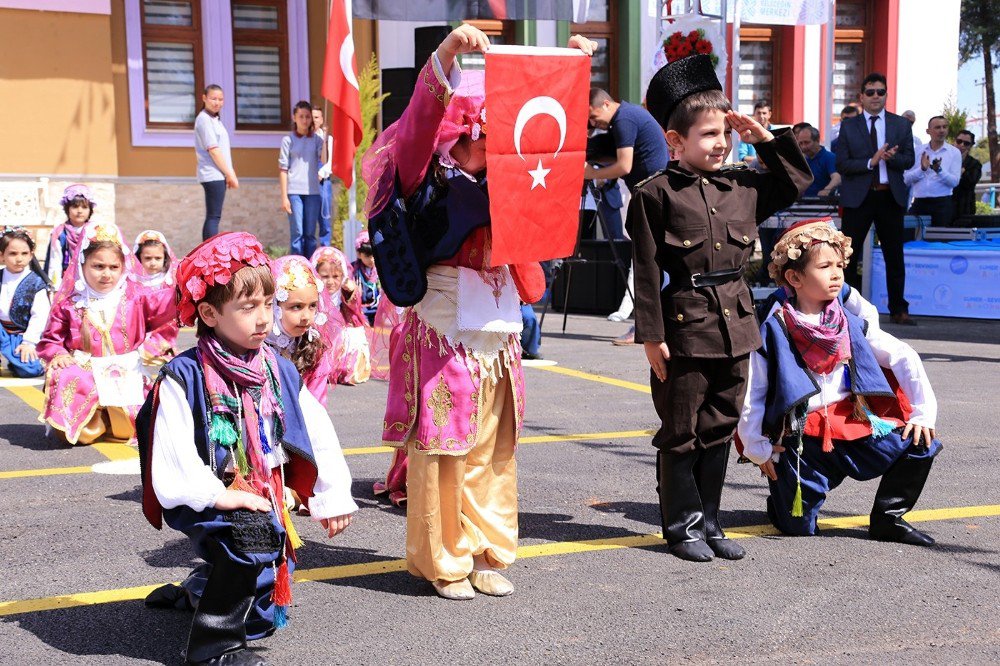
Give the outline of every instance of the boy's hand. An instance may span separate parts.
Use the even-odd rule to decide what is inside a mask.
[[[26,342],[19,345],[14,351],[14,353],[18,354],[22,363],[28,363],[37,361],[38,358],[35,345]]]
[[[917,425],[909,422],[905,427],[901,436],[905,441],[912,433],[914,446],[920,446],[922,441],[925,448],[929,448],[936,436],[936,431],[933,429]]]
[[[287,196],[283,198],[282,203],[281,209],[287,214],[292,214],[292,209],[290,200]]]
[[[761,471],[762,475],[773,481],[777,481],[777,475],[773,458],[774,454],[779,454],[785,451],[784,447],[774,444],[776,445],[772,445],[772,457],[768,459],[765,463],[758,465]]]
[[[644,349],[647,359],[657,378],[662,382],[666,381],[667,377],[667,362],[670,358],[670,352],[666,342],[644,342]]]
[[[731,110],[727,112],[726,119],[732,129],[737,132],[744,143],[753,144],[770,141],[774,138],[772,133],[761,125],[751,116]]]
[[[576,48],[582,51],[586,55],[593,56],[599,46],[598,43],[578,34],[572,36],[568,41],[567,48]]]
[[[215,508],[222,511],[230,511],[238,509],[246,509],[261,512],[267,512],[271,511],[272,507],[270,502],[264,498],[249,492],[232,489],[227,489],[216,498]]]
[[[328,532],[328,537],[332,538],[347,528],[351,524],[352,514],[345,514],[345,515],[333,517],[328,519],[321,519],[320,523]]]
[[[48,367],[52,369],[62,369],[75,363],[73,355],[66,353],[56,355],[48,364]]]

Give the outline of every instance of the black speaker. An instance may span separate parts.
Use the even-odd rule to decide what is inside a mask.
[[[580,240],[579,256],[589,261],[573,263],[569,295],[564,303],[565,281],[568,275],[569,267],[565,265],[552,284],[552,301],[553,309],[560,312],[568,307],[570,313],[605,315],[616,310],[619,306],[626,289],[626,285],[613,261],[613,256],[607,240]],[[626,262],[631,259],[631,242],[627,240],[614,241],[619,257]],[[625,270],[629,269],[626,263]]]
[[[414,67],[416,71],[420,70],[440,44],[452,30],[451,26],[445,25],[440,26],[434,26],[422,27],[414,29]]]
[[[390,95],[382,102],[382,125],[384,129],[394,122],[399,119],[409,102],[413,92],[417,70],[413,68],[390,68],[381,70],[382,82],[382,92]]]

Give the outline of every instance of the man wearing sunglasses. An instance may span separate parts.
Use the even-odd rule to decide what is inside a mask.
[[[884,74],[872,73],[864,79],[859,96],[863,114],[842,121],[836,149],[837,169],[842,176],[840,195],[843,208],[842,231],[851,238],[858,259],[870,226],[874,223],[883,254],[891,319],[893,323],[915,325],[908,313],[908,304],[904,297],[905,271],[903,252],[904,235],[903,218],[909,198],[908,188],[904,181],[904,172],[915,164],[911,124],[900,116],[886,111],[887,83]],[[851,261],[846,268],[845,277],[850,286],[860,289],[861,281],[857,262]]]
[[[955,207],[956,220],[963,216],[975,214],[975,204],[976,200],[975,187],[982,176],[982,164],[975,158],[971,156],[970,151],[975,142],[975,135],[967,129],[963,129],[956,135],[955,144],[962,156],[961,176],[958,184],[954,190],[953,195]]]

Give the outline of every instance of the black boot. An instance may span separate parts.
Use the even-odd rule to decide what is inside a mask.
[[[213,544],[216,556],[213,560],[211,573],[195,610],[186,652],[186,659],[188,664],[218,664],[246,666],[266,666],[266,661],[246,650],[246,619],[255,597],[259,568],[234,564],[225,554],[219,544]]]
[[[151,608],[185,610],[189,611],[193,609],[190,603],[187,592],[181,585],[173,584],[166,584],[152,591],[145,599],[145,606]]]
[[[711,447],[703,451],[699,462],[695,469],[696,477],[704,511],[705,529],[708,545],[717,557],[731,560],[741,560],[746,553],[743,547],[727,538],[719,522],[718,515],[731,446],[731,441],[721,445]]]
[[[931,546],[936,543],[933,538],[915,528],[903,519],[903,515],[912,510],[921,493],[933,463],[933,458],[916,459],[904,457],[897,461],[882,477],[874,502],[870,518],[869,536],[874,540],[896,542],[913,545]]]
[[[694,475],[694,467],[702,451],[696,450],[688,453],[676,454],[657,451],[657,476],[663,532],[671,553],[679,558],[691,561],[706,562],[713,559],[713,552],[705,542],[704,519],[702,505]]]

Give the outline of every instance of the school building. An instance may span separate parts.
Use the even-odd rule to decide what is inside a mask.
[[[226,91],[223,120],[229,130],[240,188],[227,194],[222,228],[252,230],[267,245],[288,246],[287,220],[279,205],[277,150],[281,137],[289,130],[291,107],[300,99],[319,101],[328,17],[327,0],[0,0],[0,171],[0,223],[36,224],[60,222],[59,196],[66,184],[83,181],[94,188],[100,202],[95,215],[117,222],[129,238],[146,228],[162,229],[180,253],[198,243],[204,211],[202,188],[196,183],[192,125],[206,84],[217,83]],[[866,72],[878,70],[889,76],[889,110],[915,109],[920,137],[927,118],[939,112],[956,88],[959,0],[936,0],[933,11],[917,0],[836,0],[831,78],[827,74],[827,25],[740,25],[735,98],[748,111],[755,99],[771,100],[775,123],[811,122],[819,127],[824,105],[837,117],[842,106],[853,99]],[[599,42],[600,50],[592,61],[593,81],[617,98],[640,103],[668,26],[655,16],[657,3],[646,0],[590,0],[585,21],[475,21],[495,42],[563,46],[571,34],[581,33]],[[383,69],[383,90],[391,94],[384,104],[382,122],[392,121],[404,109],[417,69],[448,30],[449,25],[355,19],[354,34],[359,65],[375,52]],[[466,68],[482,67],[481,55],[462,58]],[[731,50],[734,26],[727,24],[725,40]]]

